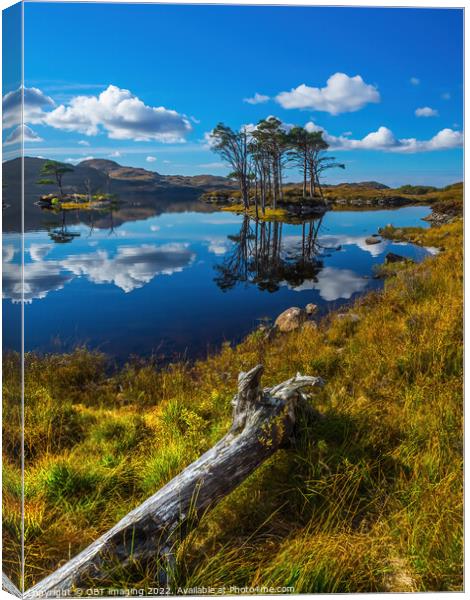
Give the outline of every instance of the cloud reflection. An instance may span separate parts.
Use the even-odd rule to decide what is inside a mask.
[[[96,284],[112,283],[127,293],[142,287],[158,275],[171,275],[182,270],[191,263],[195,255],[189,251],[186,244],[176,243],[171,243],[160,246],[150,245],[144,245],[137,247],[120,247],[116,255],[112,258],[106,251],[100,250],[94,253],[84,254],[72,256],[63,261],[63,266],[77,276],[84,276],[90,281]]]
[[[318,290],[321,298],[326,301],[334,301],[340,299],[350,299],[354,293],[361,292],[366,288],[368,282],[365,278],[348,269],[339,269],[331,267],[325,267],[318,273],[316,281],[312,280],[306,280],[299,286],[295,287],[287,286],[291,289],[298,292],[309,290]]]
[[[31,244],[28,251],[32,261],[24,264],[24,302],[45,298],[49,292],[59,290],[75,277],[85,277],[91,282],[97,284],[113,284],[127,293],[142,287],[159,275],[171,275],[181,271],[193,262],[195,255],[188,248],[188,244],[178,243],[171,243],[158,246],[150,244],[133,247],[120,247],[114,256],[103,250],[70,256],[63,260],[43,260],[52,247],[47,244]],[[20,302],[22,298],[20,265],[12,263],[15,253],[13,246],[3,246],[3,298],[9,299],[13,302]]]
[[[29,247],[29,253],[33,261],[40,261],[44,259],[51,251],[54,245],[50,244],[32,243]]]
[[[209,238],[208,241],[208,245],[207,247],[209,252],[217,256],[221,256],[227,253],[231,245],[231,243],[225,238]]]
[[[372,257],[376,257],[382,254],[388,244],[387,240],[379,243],[368,245],[365,240],[368,236],[353,236],[343,235],[326,235],[320,236],[318,241],[324,246],[333,247],[351,245],[355,245],[362,250],[369,253]]]
[[[73,277],[64,273],[61,265],[56,261],[39,261],[30,263],[24,264],[24,280],[23,297],[25,302],[31,303],[33,299],[40,299],[45,298],[50,291],[56,291],[62,289]],[[3,298],[9,299],[14,303],[21,302],[22,298],[22,291],[21,270],[20,265],[11,262],[3,265]]]
[[[12,261],[15,255],[16,251],[15,246],[12,244],[4,244],[2,247],[2,261],[3,263],[7,263]]]

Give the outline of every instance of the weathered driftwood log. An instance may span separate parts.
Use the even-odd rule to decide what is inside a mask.
[[[291,438],[295,421],[295,407],[302,395],[300,390],[308,386],[314,386],[323,384],[321,378],[298,375],[272,388],[262,389],[260,383],[263,367],[259,365],[250,371],[239,375],[238,392],[233,401],[233,423],[228,433],[214,446],[151,497],[123,518],[120,522],[71,560],[27,591],[24,595],[25,599],[68,591],[72,594],[75,587],[97,587],[117,574],[116,570],[131,565],[135,561],[155,560],[168,561],[173,544],[185,535],[190,527],[194,527],[200,517],[242,482],[264,461]]]
[[[7,592],[11,594],[20,598],[21,598],[22,594],[16,586],[4,572],[2,570],[2,589]]]

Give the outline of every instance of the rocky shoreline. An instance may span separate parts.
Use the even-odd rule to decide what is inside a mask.
[[[398,195],[396,196],[380,196],[369,198],[361,198],[363,197],[351,198],[335,197],[327,196],[328,202],[335,205],[346,206],[375,206],[394,207],[403,206],[409,204],[415,204],[417,200]]]
[[[423,218],[423,220],[430,223],[434,226],[444,225],[452,222],[458,216],[451,214],[445,213],[433,210],[429,215]]]
[[[301,218],[317,214],[321,214],[327,210],[379,209],[421,205],[427,205],[433,208],[433,213],[425,219],[429,222],[436,225],[446,224],[462,214],[462,183],[457,183],[441,188],[436,188],[429,186],[403,186],[394,190],[376,182],[364,182],[357,184],[343,184],[323,187],[323,197],[303,198],[302,189],[296,184],[287,184],[283,191],[283,200],[277,202],[276,209],[284,210],[286,214]],[[205,192],[200,198],[203,202],[228,210],[232,210],[241,206],[241,200],[240,193],[236,190],[219,189]],[[250,197],[250,203],[254,204],[254,198]]]

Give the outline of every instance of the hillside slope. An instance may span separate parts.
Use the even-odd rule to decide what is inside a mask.
[[[93,193],[102,192],[115,194],[124,205],[135,207],[136,202],[146,210],[155,214],[161,212],[160,206],[170,201],[174,203],[196,202],[201,193],[214,187],[225,189],[230,188],[234,184],[225,178],[208,175],[201,175],[192,177],[174,176],[166,176],[144,169],[129,167],[124,167],[113,161],[102,159],[84,160],[74,167],[72,171],[63,176],[64,192],[86,192],[85,183],[89,179]],[[46,159],[25,157],[24,162],[25,200],[25,229],[38,229],[44,214],[36,204],[41,195],[55,192],[57,188],[53,185],[40,185],[36,183],[41,178],[40,171]],[[4,231],[18,231],[21,223],[21,208],[20,204],[21,192],[21,159],[15,159],[2,164],[3,199],[4,207],[3,215]]]

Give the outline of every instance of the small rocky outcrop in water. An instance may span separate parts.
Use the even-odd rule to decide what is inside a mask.
[[[378,244],[382,242],[382,240],[380,236],[376,234],[373,234],[365,239],[365,243],[369,245]]]

